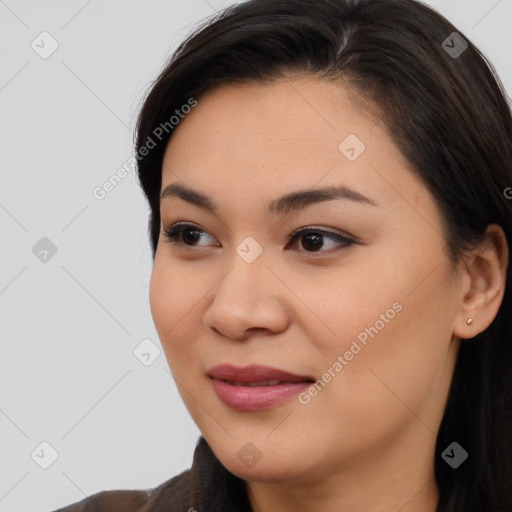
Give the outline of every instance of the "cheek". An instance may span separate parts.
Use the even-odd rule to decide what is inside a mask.
[[[172,325],[176,318],[178,301],[176,300],[177,296],[173,281],[169,279],[169,272],[165,272],[164,268],[158,261],[158,256],[153,266],[150,282],[149,293],[150,307],[154,323],[160,337],[161,342],[164,343],[165,339],[164,333],[173,326]]]
[[[364,415],[363,409],[368,411],[368,419],[377,411],[385,412],[390,407],[399,409],[405,407],[402,401],[412,407],[419,408],[432,389],[439,385],[451,339],[451,327],[456,307],[455,290],[450,287],[450,269],[439,261],[439,267],[417,287],[418,283],[431,271],[420,268],[392,276],[384,271],[367,278],[364,272],[357,273],[357,280],[345,275],[343,290],[336,290],[331,286],[330,300],[316,302],[323,319],[334,333],[320,337],[310,328],[310,339],[315,340],[322,374],[330,370],[341,377],[333,378],[332,390],[345,406],[365,404],[354,417]],[[343,360],[340,364],[339,355]]]
[[[350,384],[350,389],[354,391],[354,400],[364,402],[368,415],[368,419],[378,411],[386,418],[412,419],[414,415],[412,411],[427,418],[434,418],[430,413],[432,407],[435,409],[443,398],[443,388],[446,382],[447,356],[451,346],[451,324],[453,312],[453,303],[450,299],[451,295],[446,287],[446,281],[439,275],[408,296],[399,299],[402,309],[377,332],[372,329],[374,336],[369,336],[365,346],[347,369],[345,376]],[[374,327],[383,326],[375,322]],[[369,330],[363,331],[369,334]]]
[[[150,306],[154,323],[164,350],[170,365],[176,362],[176,358],[185,358],[194,346],[193,341],[197,335],[196,331],[200,325],[198,318],[201,298],[204,294],[204,286],[196,286],[197,281],[190,278],[188,273],[178,266],[162,265],[156,257],[151,276],[149,292]]]
[[[349,272],[342,269],[336,273],[332,272],[309,289],[297,290],[297,293],[315,314],[306,315],[313,321],[303,321],[303,327],[308,339],[315,343],[320,352],[329,356],[324,362],[324,365],[353,348],[354,353],[359,349],[352,343],[357,342],[363,349],[372,339],[381,337],[383,333],[390,330],[390,325],[396,322],[401,313],[402,307],[395,280],[391,288],[386,275],[371,266],[353,266]]]

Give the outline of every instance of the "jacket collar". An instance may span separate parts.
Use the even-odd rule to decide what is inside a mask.
[[[227,470],[217,458],[204,438],[201,436],[195,449],[192,467],[188,470],[166,482],[154,490],[151,494],[149,502],[154,504],[146,509],[151,512],[170,512],[176,510],[187,512],[253,512],[249,500],[245,481],[239,478]]]

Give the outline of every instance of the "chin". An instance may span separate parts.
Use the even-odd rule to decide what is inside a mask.
[[[286,462],[280,464],[270,460],[264,461],[263,457],[251,467],[250,467],[239,461],[237,457],[229,456],[229,458],[224,457],[220,459],[224,466],[233,474],[242,479],[249,481],[274,483],[277,481],[293,480],[299,478],[301,474],[301,468],[296,465],[291,464],[285,456],[281,462]]]
[[[269,442],[265,443],[257,441],[253,442],[239,441],[230,437],[230,441],[225,440],[219,444],[214,441],[207,440],[210,446],[221,463],[232,473],[238,477],[248,481],[269,482],[300,479],[301,476],[308,472],[308,468],[300,463],[305,459],[298,454],[291,454],[289,449],[281,444],[275,445]]]

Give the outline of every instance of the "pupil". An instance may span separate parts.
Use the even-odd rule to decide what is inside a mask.
[[[306,234],[304,237],[303,242],[302,244],[305,249],[310,249],[315,250],[321,248],[323,244],[322,237],[324,235],[312,234]]]
[[[199,231],[190,229],[189,229],[182,231],[182,236],[185,243],[191,242],[191,244],[192,244],[197,241],[200,237]],[[187,232],[188,234],[193,233],[195,234],[191,237],[187,236]]]

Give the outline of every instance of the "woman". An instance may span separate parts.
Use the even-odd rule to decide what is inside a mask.
[[[154,260],[149,296],[153,319],[182,398],[202,434],[191,469],[149,491],[106,491],[61,511],[353,511],[492,512],[512,510],[511,398],[512,394],[512,314],[508,243],[512,236],[512,119],[502,86],[481,53],[443,17],[419,2],[408,0],[256,0],[231,7],[184,42],[153,85],[140,113],[137,138],[139,180],[151,206],[150,231]]]

